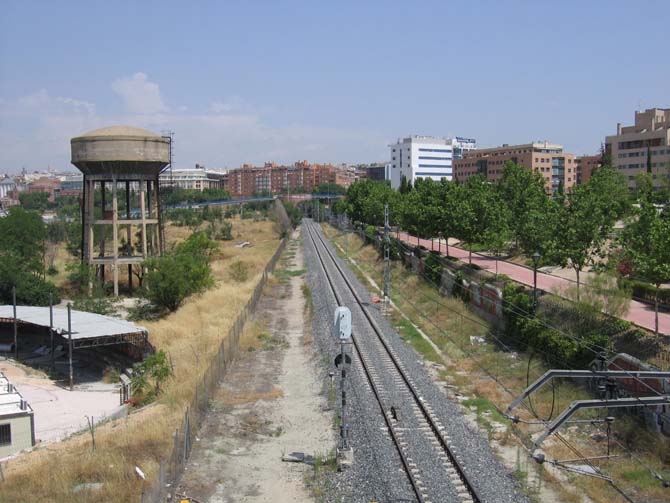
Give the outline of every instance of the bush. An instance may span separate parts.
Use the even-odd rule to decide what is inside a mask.
[[[238,282],[245,282],[248,278],[248,269],[247,265],[239,260],[237,260],[231,264],[230,269],[230,275],[232,279]]]
[[[160,257],[154,258],[147,261],[148,272],[147,279],[148,286],[147,297],[154,305],[174,312],[188,296],[201,292],[210,287],[214,284],[210,263],[211,256],[218,251],[218,246],[202,232],[196,232],[172,250]]]
[[[130,321],[154,320],[159,318],[161,314],[160,310],[153,304],[149,302],[143,302],[138,300],[135,306],[128,308],[128,314],[127,319]]]
[[[441,280],[442,268],[442,263],[437,252],[430,252],[425,260],[425,274],[434,284],[439,285]]]
[[[642,281],[629,279],[620,279],[621,286],[626,287],[631,289],[633,298],[641,299],[653,304],[655,301],[656,295],[658,295],[659,306],[665,306],[666,308],[670,308],[670,289],[661,289],[657,290],[655,286]]]
[[[89,312],[104,315],[116,315],[116,310],[112,302],[109,298],[100,296],[93,296],[91,297],[83,296],[75,299],[72,307],[76,310]]]
[[[135,403],[144,404],[148,403],[154,399],[160,391],[160,387],[165,380],[170,376],[171,370],[166,353],[161,350],[149,356],[142,361],[134,365],[131,383]]]
[[[630,323],[620,319],[602,315],[590,306],[581,304],[576,305],[560,299],[543,298],[537,308],[534,307],[532,293],[525,291],[522,287],[508,284],[503,289],[505,326],[506,335],[526,347],[541,352],[548,362],[556,366],[574,368],[586,368],[595,356],[592,350],[594,346],[607,347],[611,336],[624,332],[630,328]]]

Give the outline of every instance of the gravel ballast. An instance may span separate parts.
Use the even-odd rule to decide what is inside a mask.
[[[435,503],[439,501],[462,501],[458,482],[450,471],[444,455],[438,457],[441,450],[431,430],[427,428],[416,403],[402,381],[389,357],[384,354],[373,330],[328,256],[324,255],[323,260],[343,304],[351,309],[353,329],[364,358],[372,370],[373,380],[380,394],[384,409],[388,414],[393,406],[395,417],[391,419],[395,433],[399,436],[405,457],[409,457],[415,478],[421,481],[420,487],[425,499]],[[416,501],[417,497],[404,470],[399,453],[392,440],[380,408],[358,359],[354,356],[347,384],[349,439],[355,454],[354,464],[349,470],[333,475],[333,494],[326,496],[328,501]],[[424,367],[423,361],[412,348],[407,346],[375,305],[367,305],[366,309],[383,333],[386,342],[427,409],[431,412],[463,469],[482,501],[499,502],[525,502],[529,499],[519,491],[514,478],[494,455],[485,439],[468,425],[458,405],[448,399],[443,390],[435,384]],[[315,339],[324,355],[324,374],[334,369],[332,361],[339,350],[339,344],[332,334],[333,315],[336,303],[307,228],[319,233],[360,298],[366,301],[371,293],[358,281],[345,262],[340,259],[318,228],[307,219],[303,224],[305,260],[308,270],[307,281],[311,288],[314,307],[313,324]],[[335,405],[339,410],[339,388]],[[322,243],[315,237],[320,248]]]

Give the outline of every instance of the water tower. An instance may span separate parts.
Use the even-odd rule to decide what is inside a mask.
[[[96,273],[103,281],[111,274],[114,287],[114,294],[118,296],[120,268],[128,268],[128,288],[132,289],[133,266],[139,264],[148,257],[160,254],[164,246],[162,242],[159,175],[170,162],[170,138],[160,136],[142,129],[125,126],[114,126],[95,130],[71,139],[71,162],[83,173],[82,234],[82,257],[85,262],[96,267]]]

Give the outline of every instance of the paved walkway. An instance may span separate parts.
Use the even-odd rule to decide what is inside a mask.
[[[497,273],[506,275],[516,281],[529,286],[533,286],[533,270],[527,267],[486,256],[472,253],[472,263],[495,274],[497,264]],[[653,306],[634,300],[630,304],[629,310],[622,318],[653,332],[655,327],[655,315]],[[543,273],[538,270],[537,279],[537,285],[539,289],[552,293],[559,292],[566,289],[575,283],[567,279]],[[398,238],[404,242],[415,246],[419,243],[426,248],[438,250],[437,240],[433,243],[428,239],[419,239],[401,231]],[[659,313],[659,333],[670,335],[670,313]],[[469,251],[450,244],[449,249],[449,255],[464,261],[468,261]],[[439,248],[442,255],[446,255],[446,245],[442,244]]]

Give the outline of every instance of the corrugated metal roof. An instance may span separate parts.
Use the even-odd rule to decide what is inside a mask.
[[[95,338],[99,337],[143,333],[148,333],[145,328],[123,320],[93,313],[71,310],[72,340]],[[17,319],[27,323],[46,327],[50,327],[50,320],[49,307],[17,306]],[[53,324],[55,332],[67,338],[68,324],[67,309],[59,308],[53,308]],[[13,320],[13,306],[9,305],[0,306],[0,319],[4,321]]]

